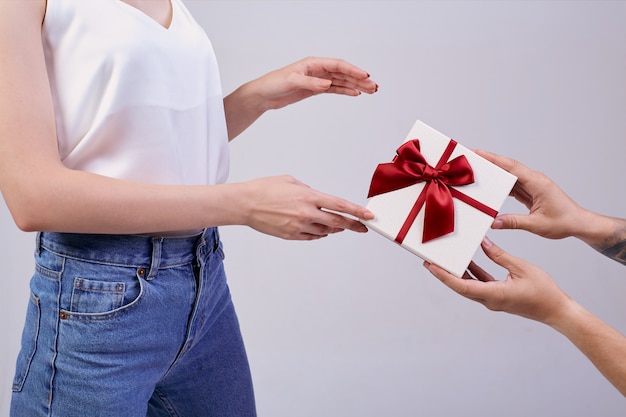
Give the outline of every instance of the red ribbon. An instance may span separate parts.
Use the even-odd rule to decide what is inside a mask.
[[[425,205],[425,216],[422,243],[441,237],[454,231],[454,204],[452,198],[456,198],[492,217],[497,216],[497,211],[462,193],[451,186],[460,186],[474,183],[473,171],[467,159],[464,155],[459,156],[450,161],[448,159],[457,145],[457,141],[451,140],[435,167],[430,166],[420,151],[419,139],[414,139],[406,142],[398,148],[397,153],[392,162],[379,164],[374,173],[367,198],[388,192],[398,190],[422,182],[426,184],[419,196],[395,239],[396,243],[402,243],[421,208]]]

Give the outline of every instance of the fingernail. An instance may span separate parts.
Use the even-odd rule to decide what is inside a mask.
[[[504,223],[501,219],[497,219],[493,222],[492,227],[494,229],[502,229],[504,224]]]
[[[378,83],[377,85],[376,83],[375,92],[377,92],[379,88],[379,87]]]
[[[489,238],[485,236],[482,243],[485,248],[491,248],[493,245],[493,243]]]

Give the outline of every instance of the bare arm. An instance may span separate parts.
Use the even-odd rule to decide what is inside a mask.
[[[227,190],[217,188],[208,193],[201,188],[165,187],[119,181],[83,172],[66,169],[60,162],[57,147],[53,109],[41,41],[41,30],[45,1],[8,0],[0,2],[0,59],[3,64],[0,69],[0,135],[0,188],[17,225],[23,230],[52,230],[74,232],[136,233],[154,231],[180,230],[237,221],[235,213],[226,214],[217,202],[221,199],[234,199],[232,195],[223,195]],[[157,204],[162,210],[149,209]]]
[[[67,169],[60,161],[57,148],[55,122],[41,39],[41,26],[45,9],[45,0],[2,0],[0,4],[0,130],[0,189],[18,227],[27,231],[41,230],[94,233],[142,233],[192,229],[229,224],[244,224],[262,232],[290,239],[313,239],[345,229],[364,231],[364,227],[354,220],[319,210],[325,207],[363,219],[372,216],[364,208],[341,199],[318,192],[287,176],[269,178],[243,183],[212,186],[164,186],[117,180],[85,172]]]
[[[586,233],[581,233],[576,236],[584,241],[599,252],[608,257],[626,266],[626,219],[622,219],[603,216],[593,213],[589,216],[595,218],[596,224],[593,228],[587,228]]]
[[[507,312],[538,321],[548,325],[561,333],[571,341],[622,394],[626,397],[626,337],[585,309],[563,292],[545,271],[521,259],[511,256],[485,238],[481,247],[486,255],[497,264],[508,270],[508,274],[505,280],[496,280],[473,262],[462,280],[435,265],[425,262],[427,269],[448,287],[460,294],[484,305],[490,310]]]
[[[626,337],[572,300],[559,317],[555,318],[548,324],[569,339],[596,367],[605,377],[610,382],[626,397]]]

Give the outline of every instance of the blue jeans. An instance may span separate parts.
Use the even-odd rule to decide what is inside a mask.
[[[256,416],[250,371],[238,323],[223,269],[223,252],[217,229],[211,228],[194,237],[157,237],[42,233],[37,235],[36,270],[31,282],[31,293],[13,387],[11,417],[134,417],[157,416],[204,417]]]

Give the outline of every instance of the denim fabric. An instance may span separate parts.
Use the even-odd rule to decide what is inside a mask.
[[[223,267],[223,252],[217,229],[212,228],[197,236],[186,238],[38,233],[36,254],[36,270],[31,282],[31,293],[13,387],[11,417],[133,417],[156,416],[205,417],[256,416],[249,366]]]

